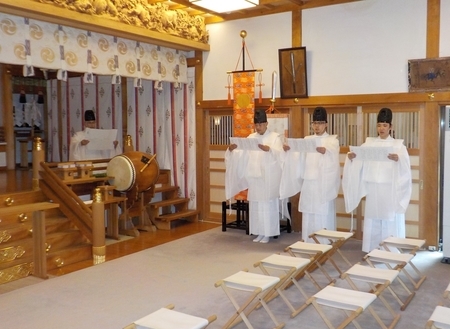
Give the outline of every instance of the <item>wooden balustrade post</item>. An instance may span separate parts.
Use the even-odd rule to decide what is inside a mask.
[[[40,163],[45,161],[45,151],[43,142],[41,138],[39,137],[35,137],[33,141],[32,156],[32,169],[33,173],[32,180],[32,186],[33,190],[38,190],[39,188],[39,179]]]
[[[32,215],[33,245],[33,262],[34,264],[33,275],[40,278],[46,279],[48,278],[47,271],[46,249],[45,218],[45,214],[43,210],[35,210]]]
[[[105,240],[105,207],[100,188],[96,188],[94,191],[92,207],[92,215],[93,243],[93,264],[96,265],[105,262],[106,249]]]

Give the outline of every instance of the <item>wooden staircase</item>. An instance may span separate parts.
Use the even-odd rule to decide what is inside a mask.
[[[181,221],[183,220],[197,223],[199,211],[195,209],[188,209],[189,198],[179,198],[178,193],[179,187],[171,185],[171,179],[170,170],[164,169],[160,169],[160,173],[159,178],[155,186],[155,196],[160,196],[161,201],[153,201],[147,204],[146,208],[151,221],[158,229],[165,230],[171,230],[173,221]]]
[[[33,259],[33,252],[34,248],[33,241],[32,213],[24,212],[21,212],[10,215],[5,215],[1,217],[0,226],[0,284],[23,278],[33,273],[34,266]],[[92,259],[92,245],[80,231],[72,223],[68,218],[63,215],[59,208],[45,210],[45,224],[46,262],[47,271],[59,268],[63,266],[87,260]],[[33,203],[48,202],[48,198],[39,190],[33,191],[13,193],[0,195],[0,208],[8,207],[12,205],[17,206],[26,206]]]

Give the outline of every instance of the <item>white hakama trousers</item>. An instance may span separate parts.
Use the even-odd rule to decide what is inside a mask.
[[[362,247],[362,251],[368,253],[373,250],[379,248],[379,244],[385,239],[391,236],[401,238],[405,238],[405,214],[396,214],[394,220],[382,220],[376,219],[364,218],[363,235]]]
[[[280,235],[279,208],[279,199],[273,199],[268,201],[249,201],[249,234],[258,235],[262,235],[267,237],[271,237]]]
[[[379,248],[379,244],[385,239],[391,236],[401,238],[405,238],[405,215],[395,212],[397,202],[394,185],[390,182],[386,183],[378,183],[366,182],[368,192],[366,196],[363,231],[362,251],[369,252],[375,249]]]
[[[325,214],[308,213],[302,212],[302,239],[306,242],[314,242],[314,240],[308,237],[309,235],[321,229],[336,230],[336,221],[335,200],[322,204],[323,209],[328,209],[327,213]],[[319,238],[320,243],[329,244],[328,240],[323,238]]]

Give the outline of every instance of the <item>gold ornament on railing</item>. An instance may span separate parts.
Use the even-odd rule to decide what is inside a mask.
[[[0,263],[4,263],[12,261],[21,257],[25,254],[25,249],[21,246],[17,246],[15,247],[9,247],[2,249],[0,249]]]
[[[42,151],[43,149],[43,142],[41,138],[39,137],[35,137],[34,140],[33,149],[37,151]]]
[[[28,218],[26,214],[24,213],[20,213],[22,214],[19,214],[18,218],[19,222],[23,223],[23,222],[27,221]]]
[[[32,273],[33,269],[33,263],[24,263],[26,264],[22,264],[9,268],[0,271],[0,284],[1,284],[17,280],[28,276]]]
[[[6,206],[12,206],[12,205],[14,202],[15,201],[11,198],[9,197],[5,199],[5,202]]]
[[[98,203],[103,202],[103,200],[101,191],[102,190],[98,187],[94,189],[93,198],[93,203]]]
[[[11,234],[7,231],[6,230],[1,232],[0,233],[0,243],[6,242],[11,238]]]
[[[131,135],[126,135],[125,144],[127,146],[131,146],[129,147],[133,146],[132,139]]]
[[[62,268],[60,267],[64,266],[64,261],[61,257],[57,257],[54,261],[54,262],[58,268]]]

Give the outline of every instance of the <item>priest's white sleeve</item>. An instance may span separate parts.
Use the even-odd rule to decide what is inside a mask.
[[[347,156],[345,161],[342,182],[342,186],[344,195],[345,207],[347,213],[352,212],[358,205],[362,197],[364,197],[366,194],[362,177],[362,170],[364,162],[356,160],[350,160]]]

